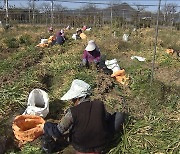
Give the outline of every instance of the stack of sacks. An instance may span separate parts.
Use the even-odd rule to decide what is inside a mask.
[[[107,68],[112,70],[113,72],[114,73],[110,76],[113,77],[120,83],[124,85],[125,85],[126,81],[130,78],[126,77],[125,72],[125,70],[123,69],[121,70],[118,64],[116,59],[111,59],[113,60],[106,60],[105,62],[105,66],[106,64]]]
[[[40,43],[35,47],[48,47],[48,39],[41,39],[41,43]]]

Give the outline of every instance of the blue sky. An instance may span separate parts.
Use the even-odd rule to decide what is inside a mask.
[[[130,4],[131,5],[138,5],[136,4],[143,5],[158,5],[158,0],[125,0],[127,1],[121,0],[59,0],[59,2],[54,2],[60,4],[62,4],[61,5],[71,9],[74,9],[82,7],[87,4],[83,3],[76,3],[60,2],[61,1],[79,1],[83,2],[100,3],[105,3],[110,4],[110,2],[126,2]],[[12,5],[14,5],[20,7],[27,7],[28,0],[18,0],[20,1],[13,0],[9,0],[9,4]],[[166,1],[166,3],[174,3],[178,5],[178,11],[180,11],[180,0],[161,0],[161,4],[164,5]],[[146,10],[153,11],[153,12],[157,11],[158,6],[150,6],[145,8]],[[109,5],[97,4],[95,5],[99,8],[103,8],[108,6]],[[42,0],[38,2],[36,2],[37,5],[41,5],[42,4]],[[50,4],[50,2],[45,2],[48,3]],[[1,3],[2,4],[3,4],[2,0]]]

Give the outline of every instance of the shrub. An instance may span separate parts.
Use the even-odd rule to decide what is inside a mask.
[[[6,38],[4,42],[7,46],[9,48],[18,48],[19,47],[19,43],[17,39],[13,37],[11,38]]]
[[[160,59],[160,66],[168,66],[168,67],[172,66],[173,59],[171,55],[165,54],[161,56],[163,57]]]
[[[40,148],[32,146],[29,144],[27,144],[27,145],[23,147],[21,152],[18,154],[41,154],[42,152],[40,149]]]
[[[128,50],[130,47],[130,43],[129,42],[125,42],[120,40],[119,45],[118,47],[119,51],[128,51]]]
[[[29,35],[25,34],[25,35],[20,36],[19,41],[20,44],[30,45],[31,44],[31,40]]]

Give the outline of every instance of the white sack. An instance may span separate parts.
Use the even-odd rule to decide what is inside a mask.
[[[124,34],[123,37],[123,41],[127,42],[129,37],[129,34]]]
[[[41,39],[41,44],[47,44],[48,43],[48,39]]]
[[[86,31],[91,31],[92,28],[90,27],[91,28],[87,28]]]
[[[106,64],[107,68],[112,70],[113,72],[114,73],[120,70],[119,63],[118,65],[117,59],[113,59],[111,60],[106,60],[105,62],[105,66]]]
[[[72,39],[76,40],[77,38],[76,34],[73,34],[72,37]]]
[[[31,91],[29,95],[28,100],[27,106],[28,106],[23,114],[35,115],[40,116],[44,118],[46,117],[49,112],[49,99],[48,94],[44,91],[40,89],[35,89]]]

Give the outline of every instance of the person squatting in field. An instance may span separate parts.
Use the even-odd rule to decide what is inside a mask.
[[[85,65],[88,69],[89,67],[89,65],[93,63],[97,66],[99,63],[101,59],[101,55],[100,50],[96,45],[94,41],[95,40],[90,40],[88,43],[88,44],[85,49],[83,53],[82,59],[82,63],[84,67]]]
[[[64,30],[61,29],[61,30],[56,33],[56,43],[60,45],[64,44],[65,40],[65,37]]]
[[[125,113],[117,112],[113,114],[108,113],[106,110],[103,102],[99,100],[91,100],[90,97],[91,92],[90,91],[91,88],[89,84],[81,80],[75,79],[72,83],[70,88],[66,94],[60,100],[66,101],[70,100],[73,102],[74,106],[68,109],[66,114],[59,123],[46,122],[44,126],[44,140],[43,149],[51,153],[57,142],[53,141],[60,139],[67,130],[69,130],[69,135],[70,143],[75,149],[77,154],[87,153],[98,154],[102,153],[105,147],[116,132],[121,133],[123,125],[125,121]]]

